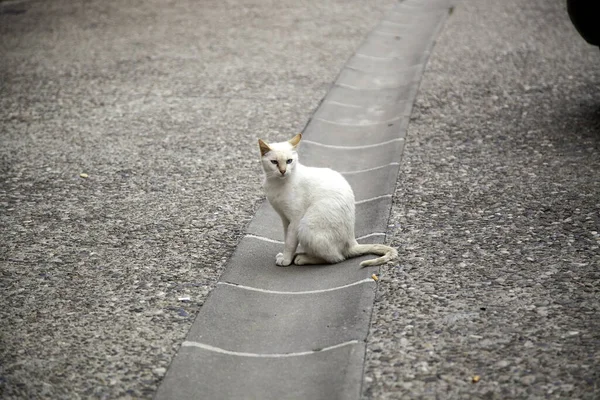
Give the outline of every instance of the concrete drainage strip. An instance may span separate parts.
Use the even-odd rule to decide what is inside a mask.
[[[282,230],[279,217],[265,201],[259,209],[234,253],[222,277],[202,308],[156,395],[155,399],[359,399],[361,395],[365,349],[376,286],[371,277],[377,267],[360,269],[358,265],[365,257],[330,266],[276,267],[273,260],[282,247]],[[356,233],[362,243],[383,243],[409,118],[424,67],[435,39],[451,7],[449,0],[407,0],[399,4],[387,14],[367,37],[347,63],[330,91],[306,127],[300,157],[305,165],[332,168],[343,173],[354,189],[357,203]]]

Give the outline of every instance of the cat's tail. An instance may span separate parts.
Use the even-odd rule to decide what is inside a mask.
[[[384,245],[380,244],[355,244],[354,246],[350,247],[346,255],[348,258],[355,257],[367,254],[373,254],[381,256],[374,259],[362,261],[359,266],[363,267],[379,265],[383,264],[394,259],[398,256],[397,250],[389,246]]]

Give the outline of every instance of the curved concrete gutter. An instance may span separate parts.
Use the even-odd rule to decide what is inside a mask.
[[[265,201],[255,215],[219,283],[202,308],[156,395],[156,399],[355,399],[360,397],[365,349],[376,284],[370,277],[377,269],[357,267],[364,257],[329,266],[275,267],[274,257],[283,244],[279,217]],[[347,64],[303,132],[305,137],[300,156],[305,165],[332,168],[344,173],[355,191],[357,203],[356,234],[363,243],[381,243],[384,239],[409,116],[423,70],[436,36],[451,8],[448,0],[408,0],[397,5],[370,33]]]

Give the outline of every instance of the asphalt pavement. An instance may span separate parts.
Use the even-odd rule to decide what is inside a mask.
[[[256,138],[281,140],[302,129],[365,36],[396,2],[144,1],[0,1],[0,225],[3,233],[0,248],[0,394],[5,398],[151,398],[262,200]],[[600,394],[600,179],[600,50],[582,41],[568,20],[564,2],[557,0],[458,1],[434,47],[410,119],[386,240],[400,250],[399,262],[382,268],[367,345],[363,391],[364,398],[598,398]]]
[[[376,399],[396,398],[513,399],[598,399],[600,393],[600,50],[584,42],[569,21],[565,1],[529,0],[485,1],[467,0],[459,2],[446,23],[428,63],[412,113],[387,236],[399,252],[399,264],[383,268],[367,349],[365,397]]]
[[[263,197],[257,137],[272,141],[286,139],[301,131],[349,57],[394,1],[169,1],[45,1],[0,2],[0,107],[1,223],[0,390],[3,398],[152,398],[205,299],[217,281]]]

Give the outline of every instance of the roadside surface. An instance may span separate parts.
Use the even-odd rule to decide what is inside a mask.
[[[0,225],[2,233],[0,252],[0,393],[2,398],[84,398],[151,397],[198,311],[217,280],[262,197],[256,139],[281,140],[301,130],[351,54],[394,1],[246,1],[133,1],[51,1],[7,2],[0,6]]]
[[[215,399],[274,399],[349,400],[361,398],[365,349],[376,291],[376,267],[360,268],[360,262],[371,257],[353,258],[334,265],[293,265],[283,268],[275,266],[272,259],[282,248],[284,240],[280,218],[266,200],[257,211],[219,281],[204,304],[170,367],[156,395],[155,400],[210,398]],[[393,7],[365,38],[343,68],[304,130],[299,152],[300,159],[305,165],[333,168],[347,177],[353,189],[356,203],[355,235],[360,243],[380,243],[384,241],[410,113],[426,61],[439,30],[449,13],[450,5],[446,0],[413,0],[400,3]]]
[[[566,16],[565,1],[529,0],[462,0],[450,16],[429,61],[412,115],[388,233],[400,253],[400,264],[383,268],[368,345],[364,396],[373,399],[399,398],[596,399],[600,397],[600,73],[600,52],[580,38]],[[479,383],[471,383],[474,375],[480,375]]]
[[[302,128],[355,48],[395,1],[256,2],[71,2],[55,0],[0,3],[0,228],[3,234],[0,249],[0,393],[3,398],[151,397],[242,234],[262,196],[255,138],[282,139]],[[597,398],[600,365],[599,284],[600,141],[599,52],[576,35],[561,0],[462,1],[451,15],[430,59],[410,125],[388,233],[400,252],[400,264],[383,268],[367,349],[365,398]]]

